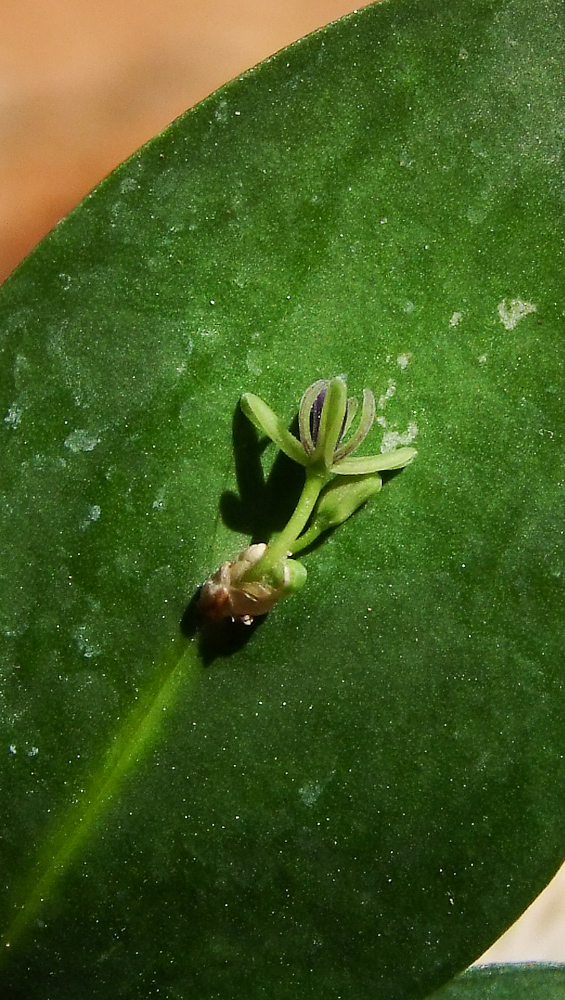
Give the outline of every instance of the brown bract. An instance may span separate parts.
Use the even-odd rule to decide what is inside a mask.
[[[264,543],[252,545],[242,551],[234,562],[225,561],[219,568],[203,585],[198,604],[198,610],[209,618],[218,620],[230,617],[234,621],[239,621],[246,625],[250,625],[255,617],[266,614],[283,595],[284,585],[276,587],[264,582],[256,581],[241,582],[243,577],[254,564],[264,555],[267,547]]]

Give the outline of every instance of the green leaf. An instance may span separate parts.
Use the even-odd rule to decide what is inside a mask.
[[[433,994],[433,1000],[562,1000],[565,995],[565,966],[555,966],[539,964],[529,965],[509,965],[480,967],[469,970],[449,984]]]
[[[352,15],[282,52],[189,112],[106,180],[20,267],[0,292],[2,441],[0,530],[2,875],[2,994],[18,1000],[245,997],[416,998],[429,993],[474,960],[532,899],[563,859],[564,429],[563,94],[563,7],[557,0],[388,0]],[[194,631],[189,603],[197,587],[225,560],[282,528],[304,473],[263,446],[237,407],[242,392],[258,394],[290,426],[307,385],[346,372],[349,391],[374,390],[378,421],[362,449],[418,446],[418,461],[388,481],[379,496],[305,557],[307,584],[254,629]]]

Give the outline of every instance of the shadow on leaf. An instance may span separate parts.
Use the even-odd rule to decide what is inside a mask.
[[[250,625],[246,625],[239,621],[228,618],[217,620],[208,618],[202,615],[198,608],[198,604],[201,588],[199,587],[194,594],[184,613],[180,623],[181,633],[188,638],[197,637],[199,653],[204,666],[208,667],[218,658],[227,658],[242,649],[252,637],[256,630],[266,620],[266,615],[256,618]]]
[[[289,519],[297,503],[304,480],[304,470],[279,451],[266,480],[264,475],[261,459],[262,454],[270,443],[268,438],[259,438],[257,431],[244,414],[238,404],[233,418],[232,433],[238,494],[231,491],[224,492],[220,499],[220,512],[225,525],[232,530],[249,535],[252,542],[268,542],[273,532],[282,530]],[[294,433],[298,427],[296,420],[290,429]]]
[[[251,543],[262,541],[268,542],[274,532],[282,530],[292,514],[300,495],[304,479],[304,470],[279,451],[266,480],[263,470],[261,456],[270,442],[267,438],[260,438],[255,428],[243,413],[238,403],[234,413],[232,431],[237,487],[238,492],[225,491],[220,498],[220,512],[223,522],[230,530],[250,536]],[[243,648],[267,616],[256,617],[250,626],[228,618],[217,620],[207,618],[199,612],[198,605],[201,588],[197,589],[184,613],[180,625],[183,636],[190,638],[196,635],[203,664],[209,666],[215,659],[232,655]],[[298,425],[296,420],[290,429],[295,433]]]

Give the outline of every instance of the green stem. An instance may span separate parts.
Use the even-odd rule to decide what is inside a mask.
[[[320,493],[327,481],[328,475],[325,469],[321,470],[311,467],[306,469],[306,477],[303,489],[297,505],[293,514],[282,532],[276,536],[273,542],[269,545],[265,554],[261,560],[242,578],[247,581],[262,579],[283,559],[291,552],[298,537],[308,522]]]
[[[319,528],[314,525],[312,525],[297,539],[291,547],[290,550],[292,556],[310,546],[327,528]]]

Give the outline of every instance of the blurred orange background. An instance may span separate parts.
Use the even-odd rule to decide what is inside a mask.
[[[120,162],[178,115],[221,85],[294,40],[355,8],[348,0],[204,0],[95,0],[1,0],[0,19],[0,278],[1,282],[47,231]],[[524,917],[485,957],[490,961],[565,960],[565,867],[550,887]]]
[[[351,0],[202,0],[198,3],[188,0],[88,0],[1,0],[0,17],[0,282],[52,226],[121,161],[181,113],[226,82],[295,39],[356,8]]]

